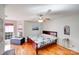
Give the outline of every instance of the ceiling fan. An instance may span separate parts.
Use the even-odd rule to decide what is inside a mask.
[[[38,14],[39,18],[38,16],[38,22],[44,22],[50,20],[50,15],[52,12],[52,10],[50,8],[47,12],[40,14]]]

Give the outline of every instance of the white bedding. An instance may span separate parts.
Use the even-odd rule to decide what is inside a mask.
[[[39,36],[32,35],[28,37],[31,38],[34,42],[38,44],[38,48],[42,47],[48,44],[50,44],[56,41],[54,40],[57,38],[52,38],[39,35],[41,36]]]
[[[42,47],[48,44],[54,43],[55,41],[55,39],[46,38],[44,39],[38,43],[38,48]]]

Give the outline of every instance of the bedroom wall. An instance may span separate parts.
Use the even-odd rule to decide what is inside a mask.
[[[5,46],[4,40],[5,36],[4,38],[4,27],[1,25],[4,25],[4,9],[5,5],[0,5],[0,19],[1,17],[0,22],[1,22],[0,25],[0,54],[3,54],[4,50],[4,44]],[[2,20],[1,21],[1,19],[2,19]]]
[[[75,14],[71,15],[63,15],[58,17],[58,16],[54,18],[51,18],[51,20],[47,22],[44,22],[43,25],[43,30],[56,31],[58,32],[58,44],[64,47],[65,47],[63,43],[63,39],[65,38],[69,38],[70,42],[69,43],[69,47],[67,47],[67,48],[77,51],[79,51],[79,32],[78,34],[79,30],[79,15],[78,17],[79,14],[75,15]],[[64,27],[65,25],[69,25],[70,27],[70,36],[68,35],[64,35]]]
[[[24,36],[26,37],[31,34],[37,35],[41,34],[42,30],[42,24],[41,24],[37,22],[24,21]],[[39,30],[32,30],[33,26],[34,27],[37,26],[39,27]]]

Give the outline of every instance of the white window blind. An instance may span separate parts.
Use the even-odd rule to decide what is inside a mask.
[[[10,25],[11,26],[5,26],[5,32],[14,32],[14,26]]]

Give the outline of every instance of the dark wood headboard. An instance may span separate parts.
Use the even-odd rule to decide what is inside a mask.
[[[57,37],[57,32],[55,31],[47,31],[43,30],[43,34],[45,34],[52,35]]]

